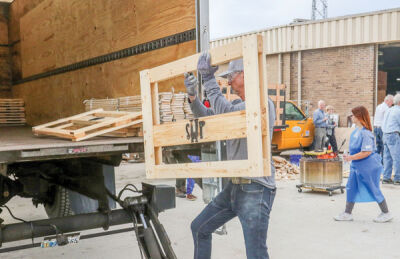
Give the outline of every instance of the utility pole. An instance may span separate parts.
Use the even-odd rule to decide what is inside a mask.
[[[311,20],[322,19],[326,19],[327,17],[327,12],[328,6],[327,1],[329,0],[312,0],[312,11]]]

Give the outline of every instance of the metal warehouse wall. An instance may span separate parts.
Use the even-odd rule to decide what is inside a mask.
[[[211,47],[219,46],[238,39],[247,35],[255,34],[259,34],[263,35],[266,54],[270,54],[311,49],[354,45],[400,41],[400,9],[393,9],[383,11],[347,16],[315,21],[311,22],[299,23],[271,28],[265,30],[216,40],[211,42]]]

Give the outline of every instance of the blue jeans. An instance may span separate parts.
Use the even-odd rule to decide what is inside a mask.
[[[383,152],[384,148],[383,139],[383,133],[381,127],[374,127],[374,131],[376,143],[376,153],[379,154],[383,159]]]
[[[194,220],[191,225],[191,228],[194,241],[194,259],[206,259],[211,258],[212,234],[215,230],[233,218],[238,216],[242,226],[245,242],[247,259],[264,259],[269,258],[266,243],[269,218],[276,192],[276,189],[271,189],[257,183],[245,184],[233,184],[229,182],[222,192],[219,193]]]
[[[394,177],[394,181],[400,181],[400,138],[399,134],[395,133],[391,133],[387,134],[386,133],[383,135],[384,151],[383,161],[384,167],[384,177],[382,177],[386,180],[391,179],[392,171],[394,166],[394,170],[395,174]]]

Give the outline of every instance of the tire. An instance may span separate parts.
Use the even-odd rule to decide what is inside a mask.
[[[74,214],[71,208],[68,190],[60,186],[55,186],[53,191],[52,193],[53,199],[52,203],[46,203],[44,206],[46,212],[49,218],[54,218],[67,216],[74,215]]]

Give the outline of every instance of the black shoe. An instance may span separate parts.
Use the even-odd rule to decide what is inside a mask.
[[[400,185],[400,181],[397,181],[397,180],[392,183],[395,185]]]
[[[391,179],[383,179],[382,182],[382,184],[393,184],[393,180]],[[400,182],[399,183],[400,185]]]

